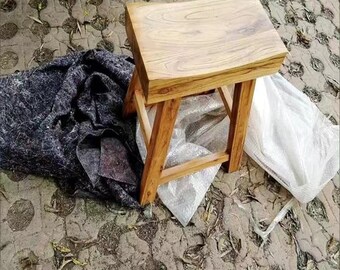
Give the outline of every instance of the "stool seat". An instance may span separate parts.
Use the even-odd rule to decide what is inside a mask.
[[[161,3],[127,3],[126,22],[126,30],[132,49],[147,105],[171,99],[200,93],[220,86],[249,80],[277,72],[287,52],[285,47],[265,12],[259,0],[199,0],[191,2]]]

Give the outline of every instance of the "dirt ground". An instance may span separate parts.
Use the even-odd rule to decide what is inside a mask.
[[[297,204],[275,228],[266,243],[255,233],[251,217],[264,231],[283,206],[291,199],[291,195],[253,162],[245,156],[241,171],[231,174],[219,173],[197,212],[187,227],[182,227],[160,201],[143,212],[124,209],[115,204],[65,196],[55,185],[52,179],[46,179],[14,172],[0,171],[0,269],[40,269],[44,270],[69,269],[97,269],[101,270],[118,269],[266,269],[270,270],[289,269],[339,269],[340,261],[339,223],[340,197],[340,184],[338,174],[314,200],[307,204]],[[0,0],[0,75],[8,74],[37,66],[56,57],[78,50],[100,47],[116,53],[131,55],[124,28],[124,0]],[[304,92],[335,124],[339,122],[339,69],[340,65],[339,48],[339,0],[262,0],[263,5],[290,52],[281,69],[281,73],[300,90]]]

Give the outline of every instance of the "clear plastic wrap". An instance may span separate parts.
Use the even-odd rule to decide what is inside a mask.
[[[288,82],[280,74],[257,79],[245,145],[245,152],[295,196],[299,201],[304,203],[312,200],[339,169],[339,127],[332,124],[305,95]],[[229,119],[226,115],[220,95],[216,92],[212,94],[183,98],[170,145],[166,168],[179,164],[197,157],[220,151],[226,148],[229,125]],[[163,202],[184,226],[189,222],[206,193],[220,166],[215,166],[158,187],[158,194]],[[145,160],[146,151],[138,123],[137,125],[137,144],[143,159]],[[155,114],[155,108],[151,106],[148,110],[149,119],[152,125]],[[229,86],[230,90],[234,86]]]
[[[227,140],[227,130],[229,125],[229,121],[223,108],[223,104],[217,93],[207,95],[202,95],[186,98],[182,100],[171,141],[166,163],[166,167],[171,167],[192,159],[225,149]],[[161,200],[184,226],[189,222],[203,198],[219,169],[220,165],[209,168],[158,187],[158,194]],[[137,125],[137,144],[143,160],[145,160],[146,154],[146,150],[139,123]],[[155,106],[148,109],[148,116],[152,126],[156,111]]]

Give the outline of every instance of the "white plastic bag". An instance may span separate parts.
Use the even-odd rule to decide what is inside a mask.
[[[307,97],[287,81],[281,75],[278,74],[257,79],[245,145],[245,151],[252,158],[265,170],[273,176],[277,181],[291,192],[299,201],[304,203],[312,200],[335,174],[339,168],[339,127],[332,124]],[[220,151],[226,148],[229,123],[221,100],[218,93],[208,94],[183,99],[176,123],[170,146],[166,167],[170,167],[197,157]],[[215,176],[220,166],[215,166],[158,187],[158,194],[163,202],[184,226],[189,222],[203,198]],[[145,159],[146,151],[138,123],[137,125],[137,143],[143,159]],[[152,124],[155,114],[155,108],[149,108],[148,115]]]
[[[322,189],[330,179],[334,177],[339,168],[339,126],[333,125],[306,96],[278,74],[273,76],[268,76],[257,80],[245,146],[246,153],[288,190],[302,203],[306,203],[313,199]]]

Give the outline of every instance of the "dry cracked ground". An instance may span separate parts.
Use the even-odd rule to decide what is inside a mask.
[[[339,221],[340,193],[339,174],[334,178],[315,199],[306,205],[297,204],[275,228],[265,243],[255,232],[252,220],[259,224],[260,229],[265,230],[280,210],[290,200],[291,195],[255,164],[245,157],[241,171],[231,174],[226,174],[220,171],[200,207],[187,227],[182,227],[160,201],[143,213],[122,208],[113,204],[85,199],[66,197],[55,185],[53,180],[7,171],[0,171],[0,217],[1,221],[0,254],[0,269],[100,269],[266,269],[274,270],[285,269],[338,269],[340,264]],[[130,54],[124,28],[124,0],[0,0],[0,74],[4,75],[39,65],[54,58],[74,51],[98,47],[120,54]],[[281,73],[300,90],[304,92],[335,124],[339,122],[339,0],[262,0],[263,5],[290,52],[281,69]]]

